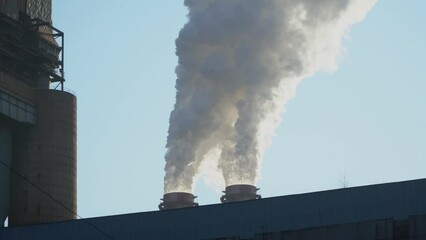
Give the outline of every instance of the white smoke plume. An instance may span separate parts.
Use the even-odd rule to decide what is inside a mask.
[[[194,192],[194,183],[199,174],[201,164],[211,150],[219,150],[218,167],[222,173],[226,185],[242,183],[254,184],[259,176],[260,163],[265,149],[270,143],[273,134],[280,121],[280,114],[284,109],[285,104],[294,96],[297,83],[318,71],[333,71],[343,50],[342,41],[352,25],[363,20],[378,0],[185,0],[185,5],[189,9],[188,22],[181,31],[176,42],[176,51],[179,61],[176,71],[177,77],[176,87],[177,91],[175,107],[171,114],[166,157],[165,192],[181,191]]]

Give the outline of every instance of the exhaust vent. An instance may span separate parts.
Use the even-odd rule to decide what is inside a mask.
[[[231,185],[226,187],[225,191],[222,192],[226,194],[224,195],[220,199],[222,203],[234,202],[251,200],[260,199],[261,199],[261,195],[258,195],[257,192],[259,189],[252,185],[244,184],[239,184],[237,185]]]
[[[162,199],[161,199],[163,202],[159,204],[159,209],[162,210],[178,209],[180,208],[197,207],[198,205],[199,204],[194,202],[196,196],[192,195],[194,194],[183,192],[170,192],[172,193],[168,193],[164,194]]]

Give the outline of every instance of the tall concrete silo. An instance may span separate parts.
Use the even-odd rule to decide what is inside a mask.
[[[9,226],[17,226],[75,219],[77,210],[76,194],[77,190],[76,181],[77,170],[76,147],[76,96],[63,90],[64,78],[64,48],[63,33],[59,30],[52,26],[51,15],[52,8],[50,0],[0,0],[0,7],[1,41],[0,53],[0,154],[11,170],[0,168],[0,221],[9,215]],[[49,88],[53,82],[61,86],[59,90]]]
[[[76,97],[68,92],[45,89],[37,90],[38,124],[36,128],[30,127],[20,127],[14,151],[14,158],[11,167],[26,177],[26,180],[17,175],[11,175],[11,201],[9,221],[9,226],[26,225],[65,220],[76,218],[77,206],[77,182],[76,175],[77,171],[76,158]],[[19,144],[24,142],[27,144]]]

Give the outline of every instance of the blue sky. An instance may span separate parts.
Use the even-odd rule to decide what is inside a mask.
[[[296,97],[290,102],[272,145],[265,154],[261,179],[258,184],[262,197],[267,197],[341,188],[343,180],[349,187],[426,177],[426,83],[425,79],[426,47],[426,17],[422,10],[426,8],[426,2],[411,0],[380,0],[364,22],[355,26],[345,44],[347,52],[341,60],[339,68],[335,73],[320,73],[306,80],[299,86]],[[65,52],[66,88],[72,89],[78,97],[78,213],[84,217],[98,216],[156,210],[163,193],[164,157],[169,115],[175,100],[175,78],[174,69],[177,63],[174,41],[186,20],[186,11],[182,1],[159,0],[153,1],[127,0],[75,1],[53,1],[54,25],[65,32]],[[196,190],[199,204],[218,203],[220,195],[200,181]]]

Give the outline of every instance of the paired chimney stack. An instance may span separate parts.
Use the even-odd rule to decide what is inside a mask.
[[[237,184],[235,185],[231,185],[226,187],[225,191],[222,192],[226,195],[223,195],[220,199],[222,203],[236,202],[243,201],[261,199],[261,195],[257,194],[258,188],[252,185],[246,184]],[[158,205],[159,209],[162,210],[179,209],[181,208],[196,207],[200,205],[194,201],[197,197],[190,193],[184,192],[172,192],[164,194],[161,200],[164,201]]]

